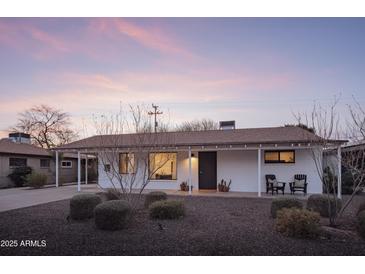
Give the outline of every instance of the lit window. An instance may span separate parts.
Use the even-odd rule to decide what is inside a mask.
[[[9,158],[9,166],[10,168],[23,167],[27,166],[27,159],[25,158]]]
[[[289,150],[291,151],[265,151],[264,157],[265,163],[295,163],[295,151],[293,150]]]
[[[72,168],[72,161],[61,161],[61,167],[64,168]]]
[[[149,158],[149,178],[152,180],[176,180],[177,176],[176,164],[177,154],[175,153],[150,153]]]
[[[49,168],[50,166],[50,159],[40,159],[40,167],[43,168]]]
[[[121,153],[119,156],[119,170],[120,174],[131,174],[135,173],[135,158],[133,153]]]

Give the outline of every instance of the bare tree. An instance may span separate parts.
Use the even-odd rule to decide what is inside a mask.
[[[346,172],[349,176],[352,181],[352,192],[350,196],[346,201],[341,209],[340,214],[341,216],[344,211],[351,203],[355,195],[365,187],[365,112],[359,102],[354,98],[354,105],[348,105],[348,109],[350,114],[351,119],[347,122],[348,130],[348,139],[352,141],[352,145],[347,147],[343,148],[342,157],[342,165]]]
[[[357,99],[353,97],[354,105],[348,105],[348,108],[350,113],[351,119],[348,125],[349,134],[349,138],[353,141],[364,141],[365,139],[365,111]]]
[[[108,116],[94,117],[95,126],[98,136],[98,154],[100,162],[104,168],[105,180],[107,180],[113,192],[130,203],[133,209],[135,208],[140,197],[140,195],[149,183],[166,164],[172,161],[176,161],[171,153],[166,153],[158,159],[151,159],[153,152],[168,151],[173,147],[173,140],[170,133],[164,132],[159,132],[155,133],[149,119],[147,109],[143,106],[130,106],[128,111],[126,112],[121,109],[119,113]]]
[[[176,130],[179,131],[200,131],[215,130],[219,129],[219,127],[218,123],[210,119],[202,119],[200,120],[196,120],[183,122],[182,124],[176,126]]]
[[[337,182],[336,176],[330,176],[336,173],[337,168],[336,161],[330,161],[323,157],[324,152],[333,151],[339,144],[334,141],[338,136],[338,130],[339,118],[336,112],[336,107],[338,103],[339,99],[335,97],[334,101],[328,108],[324,107],[318,103],[315,103],[312,110],[308,115],[307,113],[301,114],[295,114],[298,124],[305,125],[306,128],[311,128],[319,137],[310,147],[311,155],[316,168],[317,173],[323,186],[325,194],[328,199],[329,221],[331,226],[335,226],[336,224],[337,213],[339,209],[336,198],[337,194],[336,188]],[[337,154],[333,154],[337,161]],[[330,206],[334,203],[334,207]]]
[[[35,106],[19,114],[18,123],[11,130],[24,132],[30,134],[33,144],[45,148],[50,148],[67,143],[76,139],[78,134],[70,128],[70,118],[69,114],[58,109],[45,105],[38,105],[40,106]]]

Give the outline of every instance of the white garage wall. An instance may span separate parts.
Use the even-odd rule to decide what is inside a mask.
[[[217,151],[217,182],[223,179],[227,181],[232,180],[231,191],[253,192],[257,192],[258,188],[257,183],[257,150],[232,150],[230,151]],[[261,166],[261,186],[262,192],[266,192],[266,187],[265,174],[275,174],[279,181],[292,182],[295,174],[307,174],[308,188],[308,193],[322,193],[322,188],[320,180],[316,170],[315,164],[312,158],[310,149],[300,149],[296,150],[296,163],[292,164],[264,164],[264,148],[261,156],[262,161]],[[147,185],[146,189],[167,189],[178,190],[181,182],[188,180],[189,173],[188,152],[180,152],[177,152],[177,180],[172,180],[166,181],[162,180],[152,181]],[[192,183],[194,189],[198,189],[198,151],[192,151],[195,157],[192,158]],[[107,188],[112,186],[104,170],[102,161],[99,158],[99,183],[102,187]],[[137,174],[137,178],[142,175],[142,169]],[[289,185],[287,185],[286,192],[289,193]],[[113,181],[118,185],[117,179]]]

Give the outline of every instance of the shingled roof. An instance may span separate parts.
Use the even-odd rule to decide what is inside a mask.
[[[155,133],[157,145],[170,147],[171,146],[181,147],[188,146],[215,146],[219,145],[224,146],[266,144],[277,144],[320,143],[322,139],[318,136],[310,132],[299,127],[290,126],[286,127],[251,128],[245,129],[223,130],[196,131],[194,132],[169,132]],[[142,145],[148,146],[150,138],[143,138],[144,134],[123,134],[119,135],[98,135],[60,146],[55,150],[66,150],[89,149],[105,147],[112,147],[127,148],[132,147],[136,142],[136,138],[143,137],[139,139],[143,140]],[[346,141],[340,140],[332,141],[340,143]]]
[[[13,154],[28,155],[39,156],[50,157],[51,155],[49,151],[45,149],[29,144],[23,143],[16,143],[10,140],[11,139],[3,138],[5,139],[0,139],[0,153],[5,154]]]

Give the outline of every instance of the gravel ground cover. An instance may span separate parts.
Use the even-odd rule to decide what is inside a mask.
[[[147,209],[143,209],[143,202],[128,227],[122,230],[113,232],[99,230],[95,227],[93,219],[85,221],[72,221],[67,218],[69,211],[69,200],[66,200],[0,213],[0,241],[16,240],[18,247],[0,247],[0,255],[365,255],[365,241],[357,236],[354,225],[354,214],[358,200],[354,205],[353,209],[348,210],[339,227],[348,229],[346,234],[330,228],[325,235],[316,240],[293,239],[282,236],[274,230],[274,220],[270,215],[271,199],[245,198],[189,197],[168,197],[185,201],[186,216],[178,220],[150,220]],[[40,241],[46,240],[46,247],[29,247],[19,246],[27,240]]]

